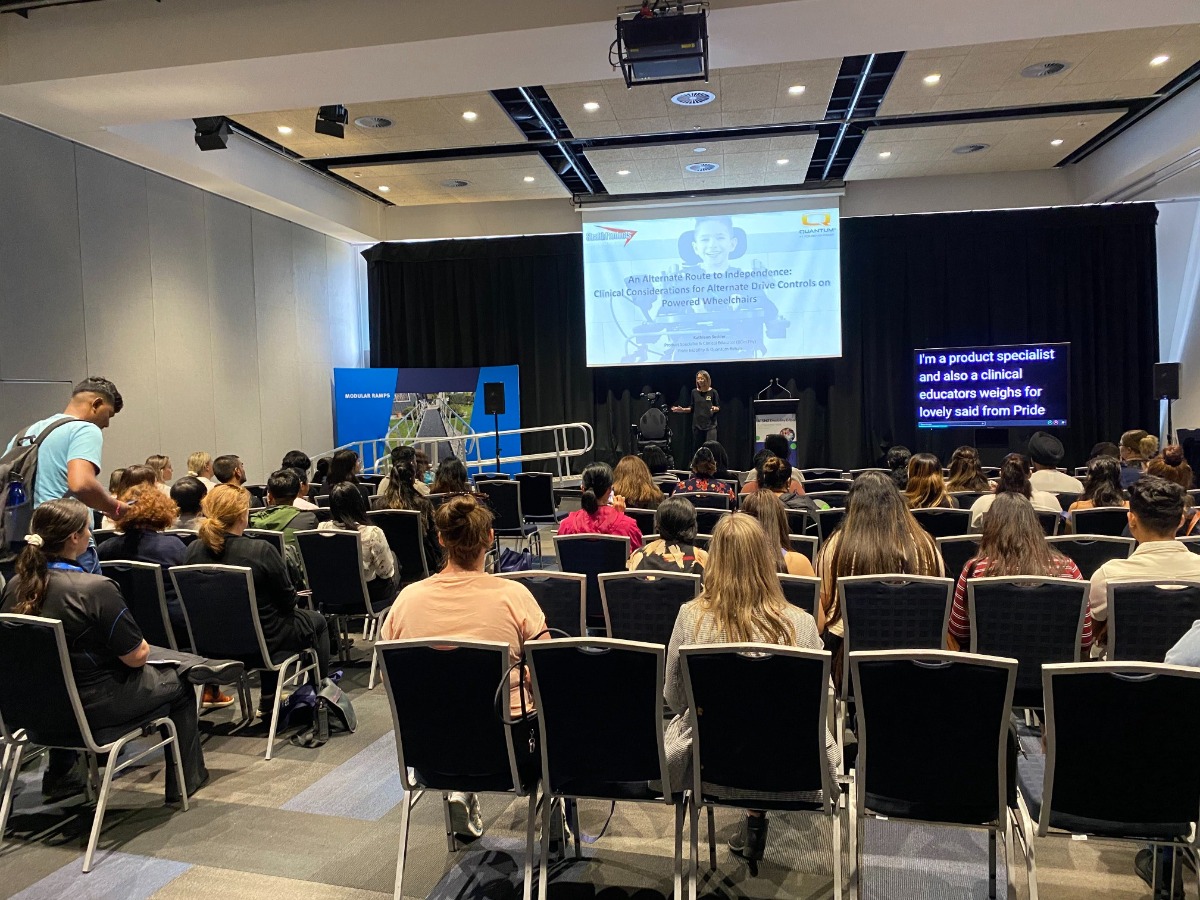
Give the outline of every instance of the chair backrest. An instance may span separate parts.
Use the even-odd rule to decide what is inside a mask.
[[[729,510],[731,506],[731,500],[728,495],[720,492],[698,491],[682,491],[675,494],[687,500],[698,509],[708,509]]]
[[[92,532],[94,543],[98,546],[119,533],[116,529],[94,529]]]
[[[842,490],[838,490],[816,491],[810,492],[806,490],[804,497],[814,501],[822,501],[832,508],[845,508],[848,500],[848,491]]]
[[[510,480],[511,476],[507,473],[495,472],[480,472],[471,477],[477,482],[487,481]]]
[[[980,535],[965,535],[961,536],[936,538],[936,542],[944,563],[944,569],[948,576],[956,579],[969,560],[978,554]]]
[[[510,730],[495,713],[495,695],[509,667],[509,645],[499,642],[464,641],[440,638],[378,642],[375,646],[393,718],[400,776],[406,791],[419,787],[410,777],[410,769],[420,773],[421,785],[437,790],[521,790]]]
[[[661,781],[665,800],[671,803],[671,790],[664,745],[662,708],[664,684],[665,646],[608,639],[580,638],[531,642],[527,647],[537,710],[545,790],[554,794],[618,799],[632,787],[644,791],[646,781]]]
[[[56,619],[14,614],[0,614],[0,679],[5,685],[21,687],[0,691],[0,715],[10,733],[23,729],[31,742],[41,746],[97,749],[76,686],[62,622]]]
[[[639,416],[637,424],[637,431],[638,439],[644,441],[660,441],[667,437],[670,431],[667,417],[661,408],[652,406]]]
[[[903,651],[851,652],[849,662],[858,709],[859,747],[856,765],[859,805],[890,816],[975,825],[1004,821],[1007,797],[1007,742],[1017,660],[940,651],[917,652]],[[938,709],[955,709],[953,740],[915,740],[912,724]],[[953,790],[946,790],[946,772],[956,772]]]
[[[792,605],[805,611],[815,617],[819,597],[821,581],[819,577],[790,575],[782,573],[778,575],[785,599]]]
[[[732,795],[733,791],[753,791],[775,794],[823,791],[827,810],[837,798],[826,750],[828,689],[831,653],[766,644],[746,643],[684,647],[680,652],[685,692],[692,722],[693,786],[696,795],[708,798]]]
[[[532,518],[544,518],[553,517],[558,509],[554,494],[553,477],[551,473],[543,472],[523,472],[517,474],[515,478],[520,487],[520,501],[523,515]]]
[[[545,616],[548,628],[562,630],[574,638],[586,635],[586,597],[587,579],[585,575],[575,573],[522,571],[509,573],[500,573],[499,577],[519,582],[530,591]]]
[[[263,541],[275,547],[282,557],[285,555],[285,536],[283,531],[278,531],[270,529],[264,529],[246,528],[243,533],[245,537]]]
[[[960,491],[956,492],[950,492],[950,494],[958,503],[960,508],[969,510],[978,499],[991,493],[991,491],[983,492]]]
[[[801,553],[811,562],[815,561],[818,545],[818,540],[815,535],[797,534],[789,534],[788,539],[793,551]]]
[[[858,477],[866,473],[872,472],[889,473],[890,470],[882,467],[866,467],[868,468],[851,469],[846,473],[853,479]]]
[[[1176,538],[1182,543],[1192,552],[1195,553],[1200,554],[1200,535],[1194,535]]]
[[[267,486],[264,484],[243,484],[244,489],[258,500],[265,503],[265,500],[267,492]]]
[[[818,478],[807,478],[807,475],[804,482],[803,482],[806,494],[812,492],[825,492],[830,491],[847,492],[852,482],[850,479],[840,477]]]
[[[722,518],[730,514],[730,510],[726,509],[700,507],[696,509],[697,521],[697,532],[711,535]]]
[[[603,607],[597,577],[600,573],[620,572],[625,570],[629,554],[630,542],[628,538],[610,535],[582,534],[578,535],[554,535],[555,550],[561,571],[587,575],[587,617],[592,624],[603,621]]]
[[[1063,516],[1058,512],[1043,510],[1035,510],[1040,525],[1045,535],[1050,536],[1059,534],[1063,523]]]
[[[1052,549],[1070,558],[1076,565],[1085,579],[1090,579],[1099,567],[1110,560],[1127,558],[1137,544],[1133,538],[1117,537],[1105,535],[1078,534],[1050,536],[1046,538]]]
[[[1107,587],[1108,597],[1108,659],[1113,660],[1127,660],[1159,662],[1200,616],[1200,582],[1168,579],[1155,579],[1147,582],[1109,583]]]
[[[315,608],[328,615],[372,615],[362,558],[361,535],[359,531],[314,529],[294,532],[299,546]]]
[[[172,567],[169,572],[184,610],[193,653],[211,658],[240,660],[254,668],[273,668],[260,621],[252,573],[249,567],[205,564]]]
[[[607,636],[617,639],[667,645],[669,641],[680,607],[699,595],[701,577],[697,574],[635,571],[600,574],[598,579]]]
[[[1196,821],[1200,802],[1200,768],[1193,765],[1172,765],[1169,776],[1149,782],[1142,776],[1149,760],[1192,760],[1200,740],[1200,670],[1154,663],[1092,663],[1048,665],[1044,669],[1046,764],[1038,834],[1045,834],[1053,816],[1128,824],[1130,836],[1184,837]]]
[[[900,649],[941,649],[944,645],[955,581],[950,578],[902,575],[866,575],[841,577],[836,581],[844,627],[844,639],[846,652]]]
[[[521,484],[506,477],[502,479],[491,479],[477,482],[477,490],[486,496],[493,515],[493,527],[496,531],[521,529],[524,523],[524,517],[521,502]]]
[[[936,508],[912,509],[912,514],[925,531],[935,538],[966,535],[969,531],[970,517],[970,509]]]
[[[810,537],[819,538],[814,514],[807,510],[801,509],[784,509],[787,517],[789,533],[812,536]]]
[[[1123,507],[1103,507],[1099,508],[1077,510],[1069,514],[1076,534],[1088,534],[1118,536],[1123,536],[1128,523],[1128,510]]]
[[[116,582],[126,605],[148,643],[165,648],[178,649],[166,602],[163,572],[161,566],[155,563],[121,560],[101,561],[102,574]]]
[[[1081,499],[1083,493],[1079,492],[1055,492],[1060,504],[1061,509],[1066,513],[1073,503]]]
[[[634,520],[637,525],[639,530],[644,535],[655,532],[655,519],[656,511],[651,509],[633,508],[626,508],[625,514]]]
[[[402,581],[408,583],[425,578],[430,574],[425,554],[425,527],[422,513],[418,510],[379,510],[367,512],[368,521],[382,529],[389,546],[400,564]]]
[[[840,479],[843,473],[841,469],[833,468],[821,468],[820,467],[799,469],[799,474],[806,484],[809,480],[816,479]]]
[[[425,496],[433,506],[435,510],[448,500],[454,494],[448,493],[431,493]]]
[[[967,581],[967,595],[971,632],[970,652],[1018,659],[1014,703],[1020,707],[1042,708],[1041,665],[1049,663],[1078,662],[1081,654],[1080,637],[1088,601],[1089,582],[1075,579],[1021,576],[976,578]]]
[[[198,531],[187,529],[165,529],[163,533],[172,535],[180,539],[186,547],[199,538]]]
[[[845,508],[831,508],[818,511],[809,514],[816,522],[820,542],[824,543],[836,530],[845,518],[846,512]]]
[[[320,508],[329,508],[330,504],[330,494],[319,494],[315,496],[314,501]]]

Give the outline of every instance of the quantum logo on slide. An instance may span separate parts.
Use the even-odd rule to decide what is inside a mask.
[[[831,213],[826,211],[805,213],[801,215],[801,228],[798,235],[805,237],[834,234],[836,230]]]
[[[589,231],[586,236],[587,241],[602,241],[619,240],[624,239],[623,247],[628,245],[638,231],[631,229],[618,228],[601,225],[597,227],[602,231]]]

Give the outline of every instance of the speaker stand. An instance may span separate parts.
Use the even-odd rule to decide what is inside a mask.
[[[496,451],[496,474],[500,475],[500,460],[501,456],[499,438],[498,413],[494,413],[495,453]]]
[[[1173,444],[1173,432],[1172,409],[1172,405],[1173,401],[1167,397],[1163,397],[1167,402],[1167,421],[1166,444],[1163,446],[1168,446]]]

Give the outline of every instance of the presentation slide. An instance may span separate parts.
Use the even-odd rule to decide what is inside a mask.
[[[1069,343],[1064,343],[1038,344],[915,350],[915,391],[917,424],[918,428],[978,427],[1067,426],[1069,418]]]
[[[654,218],[584,223],[583,230],[587,364],[592,367],[652,363],[698,363],[740,360],[833,357],[841,356],[840,213],[836,207],[793,211],[748,212],[725,215],[702,214],[683,218]]]

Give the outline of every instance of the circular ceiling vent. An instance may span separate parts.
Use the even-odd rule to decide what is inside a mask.
[[[1022,77],[1031,78],[1040,78],[1058,74],[1070,67],[1071,63],[1064,61],[1045,61],[1028,66],[1022,69],[1020,73]]]
[[[976,153],[984,151],[991,146],[985,143],[973,143],[959,146],[953,149],[953,153],[963,155]]]
[[[363,116],[355,119],[354,124],[360,128],[376,130],[390,128],[395,123],[391,119],[381,116]]]
[[[702,106],[711,103],[716,99],[716,95],[710,91],[702,90],[692,90],[678,93],[671,97],[672,102],[678,105],[688,107]]]
[[[446,188],[457,189],[469,186],[470,182],[460,179],[447,179],[439,183]]]
[[[697,173],[708,173],[719,169],[719,164],[711,162],[703,162],[686,165],[685,169],[690,172]]]

